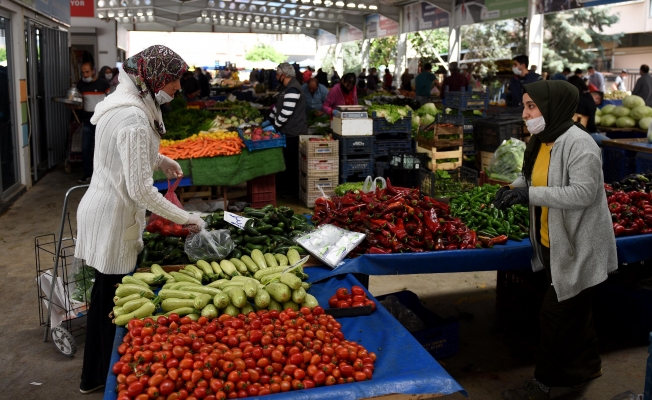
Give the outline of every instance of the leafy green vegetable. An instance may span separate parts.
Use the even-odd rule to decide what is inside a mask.
[[[193,109],[186,109],[187,103],[181,98],[176,98],[170,103],[173,111],[163,114],[163,120],[166,130],[165,139],[172,140],[177,140],[184,139],[203,130],[207,130],[211,127],[215,114],[209,111]]]
[[[72,294],[71,293],[71,298],[76,301],[83,302],[90,301],[91,293],[93,285],[94,280],[95,272],[94,268],[85,265],[73,276],[73,281],[75,284],[75,288]]]
[[[495,153],[486,172],[487,172],[490,178],[498,180],[511,182],[515,180],[520,172],[521,172],[526,144],[518,139],[511,139],[503,142]]]
[[[371,114],[376,113],[376,117],[384,117],[388,123],[393,124],[405,117],[412,111],[409,107],[405,106],[383,105],[373,105],[368,108],[368,113]]]
[[[335,194],[339,196],[343,196],[347,191],[352,191],[356,192],[362,189],[364,182],[349,182],[338,185],[335,189]]]

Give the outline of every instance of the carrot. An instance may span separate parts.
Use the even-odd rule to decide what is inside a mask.
[[[183,159],[233,155],[240,154],[242,150],[245,146],[243,142],[240,138],[232,138],[220,139],[203,137],[205,138],[196,138],[192,140],[186,140],[177,142],[165,147],[161,147],[160,153],[174,159]]]

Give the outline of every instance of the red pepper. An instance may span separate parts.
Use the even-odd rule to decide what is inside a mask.
[[[393,213],[395,213],[403,210],[403,203],[399,201],[397,201],[390,204],[385,208],[382,210],[382,214]]]
[[[404,241],[407,237],[408,235],[406,231],[404,226],[403,219],[399,218],[396,222],[396,230],[391,232],[396,234],[397,238],[401,241]]]
[[[393,222],[395,217],[395,215],[390,213],[391,214],[385,214],[382,218],[388,221]]]
[[[373,231],[380,231],[381,229],[381,227],[367,219],[363,219],[363,224],[369,229]]]
[[[374,200],[373,196],[371,196],[367,194],[363,193],[360,197],[360,200],[365,203],[368,204],[372,203]]]
[[[441,233],[439,234],[438,234],[435,246],[435,250],[444,250],[445,248],[442,237]]]
[[[618,203],[614,202],[609,204],[609,208],[612,213],[618,213],[622,211],[622,206]]]
[[[388,248],[392,248],[392,244],[389,239],[388,237],[384,236],[381,234],[375,234],[375,237],[381,245],[383,247]]]
[[[419,226],[414,222],[407,222],[405,225],[405,229],[408,233],[412,234],[416,231]]]
[[[370,247],[368,251],[369,254],[391,254],[393,250],[389,249],[385,249],[377,247]]]
[[[382,229],[384,229],[387,227],[388,221],[380,219],[372,219],[371,222],[376,225]]]
[[[433,207],[431,210],[424,212],[424,221],[427,228],[433,235],[437,233],[440,229],[440,224],[437,218],[437,216],[436,212]]]
[[[425,246],[426,244],[425,240],[419,240],[419,239],[414,237],[410,237],[408,240],[407,244],[410,246],[414,247],[418,247],[420,248]]]
[[[394,252],[401,252],[405,250],[406,248],[403,244],[398,241],[394,240],[393,242],[392,240],[392,248]]]
[[[433,236],[429,230],[428,229],[424,229],[424,239],[426,246],[429,250],[433,250],[435,247],[435,243],[433,237]]]
[[[414,208],[406,204],[404,206],[408,216],[414,217],[416,212]]]
[[[450,245],[446,246],[446,250],[456,250],[460,248],[455,244],[448,244]]]
[[[613,226],[615,236],[620,236],[624,234],[625,232],[625,227],[624,227],[620,224],[615,222],[611,225]]]
[[[423,252],[425,251],[421,248],[416,247],[411,245],[409,243],[405,245],[406,248],[412,252],[419,253]]]
[[[491,242],[491,238],[483,236],[478,236],[478,240],[481,242],[479,244],[483,247],[489,248],[493,248],[493,243]]]
[[[360,204],[356,205],[347,207],[335,212],[336,215],[340,215],[347,216],[351,215],[356,212],[361,210],[366,206],[363,204]]]
[[[499,245],[506,244],[508,240],[508,237],[505,235],[500,235],[496,237],[489,240],[492,245],[494,245],[498,244]]]

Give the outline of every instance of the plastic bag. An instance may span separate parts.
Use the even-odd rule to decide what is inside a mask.
[[[213,261],[218,262],[227,257],[234,249],[235,245],[231,238],[229,230],[218,230],[210,231],[202,230],[197,233],[192,233],[186,238],[184,251],[192,261],[203,260],[209,262]]]
[[[490,162],[487,172],[488,176],[493,179],[512,183],[517,178],[519,173],[521,172],[526,144],[520,140],[512,138],[503,142],[494,154],[494,155]]]
[[[154,213],[151,213],[147,227],[147,231],[153,233],[160,233],[165,236],[171,235],[178,236],[184,236],[187,232],[182,233],[182,226],[172,222],[165,218]],[[183,208],[175,192],[176,189],[181,182],[181,178],[178,178],[171,186],[169,178],[168,181],[168,189],[164,197],[173,204],[182,209]]]
[[[390,295],[383,299],[380,303],[410,332],[416,332],[425,329],[425,324],[414,312],[401,303],[397,297],[393,295]]]
[[[346,256],[350,252],[364,240],[366,234],[348,231],[329,224],[324,224],[315,230],[297,238],[296,242],[302,246],[310,253],[330,267],[335,268]]]
[[[643,400],[644,396],[641,394],[636,394],[631,391],[627,391],[619,394],[611,398],[610,400]]]
[[[371,176],[367,176],[362,188],[362,192],[367,193],[371,193],[375,192],[377,187],[381,189],[381,190],[387,188],[386,181],[383,177],[376,177],[373,181]],[[380,182],[380,186],[378,186],[378,182]]]

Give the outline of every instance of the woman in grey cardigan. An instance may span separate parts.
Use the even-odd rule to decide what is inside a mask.
[[[545,270],[550,285],[545,296],[540,316],[541,337],[539,354],[533,380],[526,383],[524,387],[503,392],[503,398],[510,400],[548,400],[550,387],[573,387],[580,386],[602,374],[601,361],[597,351],[597,338],[592,320],[591,299],[595,286],[607,279],[608,272],[617,269],[616,245],[604,189],[600,149],[588,133],[572,121],[579,97],[578,90],[567,81],[541,81],[524,85],[523,115],[532,137],[526,149],[522,176],[509,187],[500,188],[494,205],[502,209],[515,204],[528,204],[530,211],[530,238],[533,248],[532,266],[534,271]]]

